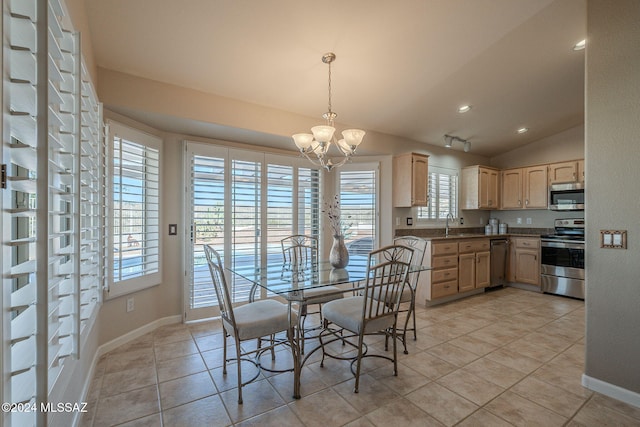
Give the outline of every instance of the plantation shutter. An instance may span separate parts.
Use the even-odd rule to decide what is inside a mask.
[[[358,165],[358,169],[350,170],[346,168],[340,171],[339,188],[339,194],[341,214],[341,220],[346,223],[348,227],[345,238],[350,254],[366,254],[377,247],[377,181],[378,169],[377,165],[367,167]]]
[[[259,269],[261,262],[261,239],[262,232],[261,228],[262,208],[262,161],[256,161],[233,159],[231,163],[231,243],[232,252],[231,265],[235,268],[240,266],[251,265]],[[231,297],[234,302],[248,301],[251,284],[234,276],[231,281]]]
[[[116,128],[113,138],[113,216],[114,224],[112,228],[114,254],[113,283],[122,282],[144,276],[149,277],[148,281],[159,283],[159,279],[151,278],[159,272],[159,253],[160,241],[159,218],[159,150],[151,146],[133,141],[119,134]]]
[[[294,168],[291,166],[287,166],[275,164],[267,164],[267,263],[276,263],[282,261],[281,239],[293,234],[297,234],[297,228],[294,223],[294,213],[297,202],[294,197]]]
[[[204,253],[204,245],[209,244],[224,257],[224,240],[225,212],[224,208],[225,186],[225,159],[221,157],[210,157],[194,155],[191,159],[191,193],[192,241],[191,274],[189,298],[190,309],[218,305],[217,297],[211,282],[211,278]]]

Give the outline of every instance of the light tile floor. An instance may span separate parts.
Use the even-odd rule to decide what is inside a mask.
[[[346,362],[330,359],[320,368],[318,352],[312,355],[302,371],[302,399],[292,400],[292,373],[263,373],[257,381],[243,388],[244,405],[237,405],[235,366],[231,365],[226,376],[222,375],[222,335],[219,321],[162,327],[103,356],[98,364],[88,397],[89,412],[80,420],[82,426],[267,426],[510,426],[640,426],[640,409],[590,391],[581,386],[584,358],[584,302],[511,288],[505,288],[436,307],[418,309],[418,341],[410,341],[408,356],[399,351],[399,374],[394,378],[389,362],[374,358],[366,361],[359,394],[353,394],[353,380]],[[276,365],[283,366],[291,361],[287,349],[277,352]],[[382,341],[369,341],[369,349],[382,351]],[[315,341],[307,341],[307,352],[314,347]],[[333,346],[334,351],[341,351],[340,346]]]

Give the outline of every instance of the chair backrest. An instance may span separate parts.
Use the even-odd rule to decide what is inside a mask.
[[[291,268],[307,268],[311,266],[317,266],[318,260],[318,240],[315,236],[301,235],[292,235],[282,239],[281,242],[283,256],[285,265]]]
[[[424,258],[428,242],[422,238],[414,236],[401,236],[394,239],[394,244],[408,247],[413,249],[413,253],[411,263],[418,265],[422,265],[424,261]],[[417,284],[419,273],[420,275],[420,270],[409,273],[407,280],[414,288]]]
[[[413,249],[402,245],[390,245],[370,252],[367,279],[363,293],[365,303],[363,307],[363,323],[383,317],[388,317],[397,313],[403,287],[406,281],[413,254]],[[394,304],[388,304],[391,300]]]
[[[232,302],[227,284],[222,262],[218,252],[209,245],[204,245],[204,250],[216,294],[222,319],[225,322],[235,329],[235,320]]]

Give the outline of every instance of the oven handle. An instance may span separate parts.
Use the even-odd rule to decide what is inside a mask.
[[[584,244],[582,243],[574,243],[562,242],[546,240],[541,240],[541,246],[544,247],[560,248],[577,249],[584,249]]]

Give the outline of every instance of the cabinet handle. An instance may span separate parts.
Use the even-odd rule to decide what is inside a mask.
[[[448,273],[443,274],[446,276],[449,276],[451,274],[447,272]]]
[[[518,206],[522,206],[522,201],[520,200],[518,200]]]
[[[529,202],[528,198],[525,202],[525,206],[526,204],[528,207]]]
[[[447,289],[451,286],[449,285],[445,285],[444,288]]]

